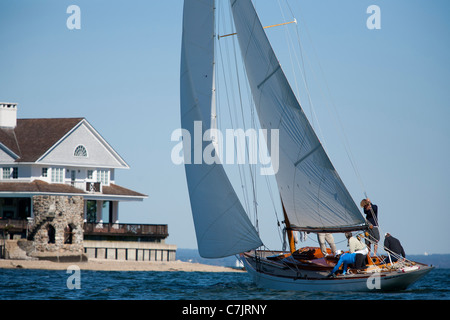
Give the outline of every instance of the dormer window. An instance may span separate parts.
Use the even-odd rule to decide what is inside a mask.
[[[77,157],[86,157],[88,156],[86,148],[82,145],[78,145],[75,149],[74,152],[74,156]]]

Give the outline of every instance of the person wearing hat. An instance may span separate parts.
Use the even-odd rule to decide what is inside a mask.
[[[374,255],[377,255],[378,242],[380,239],[380,235],[378,227],[378,209],[377,205],[371,203],[370,199],[366,198],[359,203],[364,210],[364,214],[366,215],[366,219],[369,224],[369,238],[365,242],[370,252],[371,249],[371,242],[374,242]]]

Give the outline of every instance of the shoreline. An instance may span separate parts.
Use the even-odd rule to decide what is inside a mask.
[[[102,259],[91,259],[85,262],[55,262],[44,260],[20,260],[0,259],[0,269],[30,269],[53,270],[66,270],[71,266],[78,266],[82,270],[105,271],[154,271],[169,272],[173,271],[196,272],[246,272],[242,270],[229,267],[208,265],[197,263],[184,262],[179,260],[173,261],[121,261]]]

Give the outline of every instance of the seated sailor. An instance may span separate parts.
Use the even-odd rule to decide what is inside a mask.
[[[347,268],[349,264],[353,264],[355,263],[356,253],[347,253],[341,254],[343,252],[339,250],[336,252],[338,257],[340,255],[339,260],[336,265],[331,272],[327,277],[335,277],[336,273],[339,269],[342,264],[343,266],[343,275],[345,275],[347,271]]]
[[[369,251],[366,245],[359,240],[357,238],[353,237],[351,232],[348,232],[344,234],[348,240],[349,252],[352,253],[356,253],[355,262],[355,268],[358,269],[364,269],[365,267],[365,261],[366,257],[369,252]]]

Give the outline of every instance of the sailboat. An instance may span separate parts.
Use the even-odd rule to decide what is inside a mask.
[[[258,286],[283,290],[340,291],[397,290],[404,289],[428,273],[433,268],[417,262],[385,263],[382,257],[368,257],[368,267],[361,272],[348,272],[333,278],[328,277],[338,259],[331,253],[324,257],[318,247],[295,248],[293,232],[326,233],[340,233],[366,230],[368,225],[335,169],[291,88],[268,39],[251,0],[230,0],[235,29],[251,93],[261,128],[279,131],[279,168],[275,176],[290,246],[290,250],[271,251],[266,250],[258,232],[248,216],[228,177],[221,161],[191,161],[191,156],[199,150],[210,150],[214,137],[216,100],[215,93],[215,4],[213,0],[185,0],[183,11],[183,22],[180,79],[180,108],[182,128],[192,135],[200,135],[200,139],[183,139],[186,177],[199,252],[203,258],[218,258],[235,255],[239,255],[252,279]],[[270,135],[266,142],[270,145]]]

